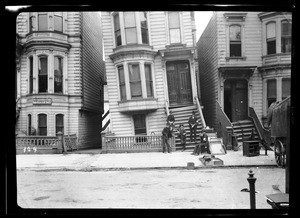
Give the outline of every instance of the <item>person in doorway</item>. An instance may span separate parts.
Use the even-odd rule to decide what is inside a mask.
[[[179,133],[180,140],[181,142],[182,150],[183,152],[186,148],[186,131],[183,125],[184,124],[180,124],[179,129]]]
[[[165,152],[171,153],[171,148],[169,143],[169,139],[172,138],[172,128],[171,126],[168,126],[164,127],[164,128],[162,132],[162,136],[163,148],[163,153],[167,153]]]
[[[170,126],[174,126],[175,124],[174,125],[175,121],[175,118],[172,111],[170,111],[168,116],[167,119],[167,124]]]
[[[196,132],[198,123],[198,119],[196,118],[195,111],[193,111],[192,114],[189,119],[188,122],[190,130],[190,140],[191,142],[195,142],[196,140]]]

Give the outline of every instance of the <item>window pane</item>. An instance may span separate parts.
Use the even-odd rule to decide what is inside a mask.
[[[170,29],[170,43],[180,43],[180,29]]]
[[[63,20],[62,16],[54,16],[54,31],[62,32],[63,30]]]
[[[59,131],[63,133],[65,132],[63,132],[64,128],[64,124],[63,120],[64,116],[63,114],[57,114],[56,117],[56,133],[60,132]]]
[[[122,44],[121,39],[121,34],[120,30],[119,30],[115,32],[115,37],[116,45],[119,46]]]
[[[146,12],[140,12],[140,17],[141,27],[142,39],[142,43],[144,44],[148,44],[148,32],[147,21],[146,14],[147,16]]]
[[[124,24],[125,28],[130,27],[134,27],[136,26],[135,21],[135,13],[133,12],[124,12]]]
[[[28,135],[31,135],[31,114],[29,114],[28,117]]]
[[[151,72],[151,65],[149,64],[145,64],[145,71],[146,85],[147,93],[147,97],[153,97],[153,84]]]
[[[168,14],[169,22],[169,28],[180,28],[179,13],[177,12],[171,12]]]
[[[29,22],[29,27],[30,25],[29,29],[31,30],[29,30],[30,32],[34,30],[35,30],[35,21],[36,21],[35,17],[31,16]]]
[[[38,130],[39,135],[45,135],[46,137],[47,133],[47,115],[45,114],[39,114],[38,117],[38,126],[39,132]]]
[[[29,93],[33,93],[33,57],[30,57],[29,59],[29,63],[30,67],[29,65],[30,70],[29,81]]]
[[[125,28],[126,36],[126,41],[128,44],[131,43],[137,43],[137,35],[136,28],[127,28],[126,30]]]
[[[39,31],[43,31],[48,30],[48,18],[47,14],[39,14],[38,17],[38,29]]]
[[[63,89],[63,59],[60,57],[55,57],[54,60],[54,92],[57,93],[62,93]]]
[[[289,78],[285,78],[283,79],[282,80],[282,100],[289,96],[291,91],[291,79]]]
[[[119,14],[115,14],[117,15],[114,15],[114,30],[116,31],[120,29]]]
[[[38,85],[39,86],[38,88],[39,92],[47,92],[48,77],[47,72],[47,57],[40,57],[39,60],[39,75],[38,82],[39,80]]]
[[[282,31],[281,35],[284,36],[291,36],[292,32],[292,26],[290,22],[288,21],[282,21],[281,26],[281,31]]]
[[[142,134],[146,134],[146,126],[145,115],[143,114],[136,114],[138,115],[133,115],[134,122],[135,134],[137,135]]]
[[[233,25],[231,26],[230,27],[230,40],[240,41],[241,39],[241,27],[237,25]]]
[[[276,80],[274,79],[270,79],[272,80],[268,80],[267,83],[267,98],[275,98],[275,100],[277,95]]]
[[[241,57],[241,43],[239,42],[230,42],[230,57]]]
[[[272,41],[267,41],[267,54],[275,54],[276,52],[276,40],[270,40]]]
[[[274,38],[276,36],[275,29],[275,23],[273,22],[268,24],[267,25],[267,39],[272,38]]]
[[[118,67],[119,83],[120,91],[121,100],[126,100],[126,89],[125,82],[124,71],[123,66],[119,66],[121,67]]]
[[[137,64],[130,64],[129,67],[129,73],[130,83],[131,97],[133,98],[138,97],[142,97],[141,81],[140,76],[139,65]]]
[[[282,45],[281,49],[283,53],[290,52],[291,52],[292,44],[292,36],[291,38],[292,30],[292,26],[290,22],[288,21],[282,21],[281,26],[281,47]]]
[[[282,37],[281,40],[281,44],[282,48],[281,46],[282,53],[291,52],[292,44],[292,38],[290,37]]]

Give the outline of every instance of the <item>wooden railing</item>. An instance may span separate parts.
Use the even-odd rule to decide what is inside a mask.
[[[166,116],[169,116],[169,104],[167,100],[165,102],[165,108]]]
[[[257,115],[255,111],[252,107],[249,107],[248,110],[248,115],[253,121],[258,134],[260,140],[264,142],[262,143],[267,143],[269,146],[271,143],[271,136],[270,131],[264,128]]]
[[[78,139],[76,134],[71,134],[73,135],[64,135],[63,139],[67,150],[68,151],[78,150]]]
[[[136,135],[134,136],[103,136],[102,141],[102,153],[123,152],[151,152],[151,151],[155,152],[162,151],[162,136],[160,135]],[[173,151],[175,150],[175,139],[174,137],[169,140],[169,142]]]
[[[207,127],[206,126],[206,123],[203,115],[202,108],[200,104],[199,100],[196,96],[195,98],[198,110],[200,114],[200,116],[202,123],[203,128]]]
[[[60,145],[60,141],[58,137],[52,136],[17,136],[16,139],[16,145],[17,153],[41,153],[40,149],[42,151],[46,150],[50,150],[55,149],[56,151],[61,153],[62,149]]]
[[[222,137],[225,145],[232,144],[232,139],[229,139],[233,133],[233,127],[231,122],[225,113],[220,104],[217,100],[217,119],[219,123],[217,130],[218,134],[218,137]],[[229,134],[230,132],[230,136]]]

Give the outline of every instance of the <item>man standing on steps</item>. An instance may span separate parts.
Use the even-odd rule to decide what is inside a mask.
[[[191,142],[195,142],[196,140],[196,133],[198,122],[198,120],[195,115],[195,111],[193,111],[192,114],[189,119],[188,122],[190,130],[190,140]]]

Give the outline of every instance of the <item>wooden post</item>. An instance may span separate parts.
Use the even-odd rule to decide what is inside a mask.
[[[250,209],[256,209],[255,196],[255,185],[256,177],[255,179],[254,174],[252,170],[250,170],[248,174],[250,176],[247,179],[249,183],[250,197]]]

